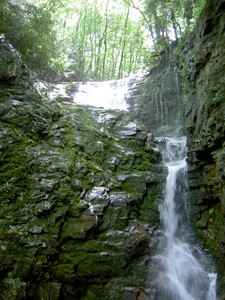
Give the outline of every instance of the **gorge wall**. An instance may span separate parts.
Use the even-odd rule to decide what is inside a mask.
[[[181,67],[186,75],[186,90],[184,95],[184,113],[185,123],[188,140],[188,148],[189,176],[191,211],[193,224],[199,237],[203,239],[205,247],[211,250],[217,266],[218,272],[218,281],[220,293],[225,295],[225,265],[224,261],[225,253],[225,145],[225,34],[225,1],[208,1],[207,5],[196,27],[196,29],[189,37],[182,51],[183,59]]]
[[[158,223],[158,212],[155,202],[162,173],[159,164],[160,158],[153,139],[143,129],[127,112],[75,105],[67,102],[50,100],[45,95],[41,96],[34,88],[29,73],[18,52],[0,36],[0,153],[1,157],[0,180],[0,283],[1,299],[8,300],[31,299],[53,300],[74,299],[92,300],[117,299],[146,299],[145,289],[150,253],[151,236]]]
[[[191,219],[199,240],[203,242],[204,247],[213,255],[218,272],[218,287],[220,295],[225,295],[225,265],[224,261],[225,251],[225,129],[225,1],[217,0],[209,0],[194,30],[178,43],[177,47],[170,49],[170,53],[164,55],[159,66],[150,71],[143,82],[135,89],[129,102],[132,114],[143,121],[149,129],[154,131],[158,135],[165,133],[170,135],[170,130],[181,123],[187,137],[190,193]],[[170,125],[159,131],[158,126]],[[157,111],[161,111],[159,118]]]
[[[176,53],[177,42],[174,42],[171,46],[161,53],[159,63],[156,67],[151,69],[141,82],[139,82],[132,90],[131,96],[127,100],[129,110],[134,117],[142,121],[150,131],[159,135],[167,135],[176,128],[178,128],[181,124],[182,116],[182,112],[180,99],[181,93],[181,86],[179,76],[179,57]]]

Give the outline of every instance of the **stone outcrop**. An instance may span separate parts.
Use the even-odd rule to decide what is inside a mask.
[[[183,70],[186,75],[185,114],[185,123],[187,131],[189,153],[188,157],[189,165],[189,180],[191,195],[190,195],[192,219],[199,236],[203,238],[205,246],[210,249],[215,259],[218,271],[219,290],[225,294],[225,270],[224,266],[225,246],[225,134],[225,55],[224,51],[225,45],[225,1],[208,1],[207,5],[197,25],[196,29],[189,37],[182,51],[184,59],[182,66]]]
[[[158,192],[158,186],[160,179],[159,154],[155,149],[154,141],[132,117],[126,112],[85,107],[61,101],[60,103],[40,96],[30,83],[29,73],[15,50],[1,38],[0,52],[4,54],[1,61],[0,94],[0,152],[1,156],[0,193],[1,208],[0,217],[0,282],[1,298],[6,300],[33,299],[84,299],[146,299],[145,288],[149,258],[149,245],[151,241],[151,234],[158,221],[158,214],[155,202]]]

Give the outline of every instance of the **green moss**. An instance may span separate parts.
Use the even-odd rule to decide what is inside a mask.
[[[87,295],[83,297],[82,296],[82,300],[99,300],[99,296],[95,294],[89,290],[88,289]]]
[[[50,272],[55,275],[53,276],[60,282],[68,282],[66,283],[74,282],[76,278],[74,269],[74,265],[70,263],[66,264],[59,263],[57,266],[54,266],[50,268],[49,272]]]
[[[25,188],[26,184],[27,173],[29,172],[30,168],[29,152],[31,148],[35,146],[36,143],[27,136],[22,131],[18,129],[16,130],[11,126],[9,130],[9,134],[5,138],[2,145],[5,149],[4,153],[1,157],[1,163],[2,163],[0,175],[0,198],[3,199],[15,200],[16,196],[18,190]]]
[[[107,285],[105,286],[104,290],[107,296],[107,298],[105,299],[112,300],[116,300],[114,299],[120,300],[124,300],[123,294],[122,291],[125,285],[124,279],[123,277],[119,277],[117,278],[113,278],[113,279],[108,281]]]
[[[151,154],[150,156],[150,153],[141,152],[139,155],[139,157],[135,159],[135,163],[133,167],[133,168],[138,170],[141,171],[151,171],[154,163],[155,163],[157,158]]]
[[[197,232],[199,237],[203,239],[206,246],[207,247],[213,251],[215,251],[217,247],[217,245],[220,245],[224,239],[223,234],[221,236],[221,229],[223,226],[223,214],[220,208],[220,205],[217,205],[203,212],[202,211],[201,218],[194,224],[195,229]]]
[[[214,233],[212,237],[208,236],[210,237],[206,240],[206,244],[207,243],[209,248],[213,251],[215,251],[217,246],[218,246],[224,243],[225,242],[224,231],[225,228],[224,223],[224,215],[222,210],[221,209],[220,205],[218,205],[213,208],[211,208],[208,212],[210,220],[210,222],[208,226],[212,231]]]
[[[141,221],[148,222],[156,221],[154,225],[158,223],[159,218],[158,205],[157,200],[159,192],[158,189],[158,185],[154,184],[156,185],[152,185],[148,190],[143,202],[142,203],[140,207],[140,211],[139,218]]]
[[[114,269],[115,265],[111,265],[110,262],[111,261],[103,262],[99,254],[89,254],[84,260],[80,262],[76,269],[77,272],[76,275],[81,278],[84,277],[99,277],[103,279],[112,276],[112,271],[114,271]]]
[[[74,253],[64,253],[60,254],[59,259],[60,266],[61,265],[66,265],[68,264],[73,266],[73,267],[77,266],[80,262],[81,261],[86,258],[86,253],[84,253],[76,251],[75,247],[73,247],[73,249]]]
[[[132,194],[139,198],[142,196],[145,191],[146,187],[146,180],[145,175],[144,177],[142,173],[138,174],[136,174],[128,176],[122,183],[122,189],[130,194]]]
[[[77,248],[81,251],[89,253],[91,253],[100,252],[98,253],[105,251],[105,247],[103,243],[99,241],[92,239],[94,240],[90,240],[83,243],[79,246]]]
[[[74,193],[71,188],[71,185],[67,184],[69,185],[61,185],[58,190],[59,195],[59,199],[63,200],[64,199],[77,199],[73,197],[74,195]],[[78,202],[78,199],[77,200]]]
[[[0,190],[2,199],[0,232],[3,240],[1,261],[6,275],[10,266],[16,266],[13,275],[19,274],[18,268],[21,267],[24,279],[30,276],[35,279],[45,273],[46,265],[51,278],[55,282],[68,283],[72,285],[76,282],[85,282],[84,300],[95,299],[110,294],[110,298],[104,299],[120,299],[122,288],[126,279],[128,259],[125,254],[126,250],[126,230],[129,220],[129,215],[137,217],[138,206],[145,195],[148,182],[148,174],[142,172],[153,170],[152,162],[156,162],[153,152],[145,150],[143,145],[138,145],[136,137],[126,137],[120,138],[116,128],[111,130],[110,126],[98,122],[89,109],[66,105],[62,104],[57,122],[52,126],[51,132],[47,131],[47,138],[35,133],[26,133],[23,127],[8,125],[8,132],[4,141],[4,150],[1,159],[3,167],[0,174],[1,185]],[[104,215],[99,214],[97,222],[95,215],[87,214],[86,207],[77,205],[83,194],[99,184],[109,189],[109,194],[114,190],[114,186],[128,196],[122,204],[109,205],[105,208]],[[111,237],[106,234],[106,227],[109,231],[118,230],[118,236],[110,242]],[[27,268],[21,266],[28,253],[30,259]],[[104,291],[104,284],[109,281],[113,284]],[[127,180],[118,181],[118,175],[124,175]],[[117,112],[112,123],[112,127],[117,121]],[[121,123],[122,114],[118,113],[118,119]],[[72,287],[78,293],[80,287]],[[114,277],[121,280],[109,280]],[[101,233],[105,234],[101,241]],[[36,287],[38,292],[39,281]],[[136,281],[133,276],[132,283]],[[124,236],[120,237],[121,232]]]

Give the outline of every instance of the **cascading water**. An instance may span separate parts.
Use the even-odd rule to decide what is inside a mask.
[[[134,88],[137,83],[145,76],[145,72],[143,71],[138,73],[137,73],[126,78],[118,80],[113,80],[101,82],[90,82],[79,85],[78,93],[75,93],[73,99],[75,103],[80,104],[86,104],[105,108],[109,109],[113,109],[128,110],[126,99],[129,95],[131,89]],[[101,86],[99,89],[99,84]]]
[[[157,254],[153,259],[154,263],[157,267],[159,275],[157,281],[157,296],[154,296],[154,299],[165,300],[216,300],[216,274],[212,273],[207,273],[203,268],[201,259],[202,255],[201,251],[187,243],[188,239],[187,214],[187,208],[186,197],[187,193],[186,170],[186,137],[181,137],[177,138],[171,137],[169,138],[158,138],[164,164],[168,171],[166,182],[164,200],[160,208],[160,219],[163,227]],[[199,255],[198,259],[193,255],[194,251]]]
[[[114,81],[115,80],[110,81],[106,81],[101,83],[101,88],[99,88],[99,82],[91,82],[80,84],[78,91],[74,96],[74,102],[78,104],[86,104],[101,107],[113,109],[127,110],[126,101],[123,100],[126,95],[127,91],[127,79],[122,80]],[[92,94],[95,97],[91,97]]]
[[[118,80],[100,81],[90,81],[85,83],[81,82],[76,83],[72,83],[72,85],[68,85],[68,83],[64,83],[53,85],[51,87],[50,92],[48,92],[48,98],[53,99],[61,98],[63,102],[67,102],[74,103],[82,105],[86,105],[108,109],[128,110],[128,106],[126,100],[129,96],[132,90],[143,78],[146,74],[146,71],[141,71],[126,78]],[[36,86],[36,89],[41,93],[47,90],[46,83],[39,81]]]

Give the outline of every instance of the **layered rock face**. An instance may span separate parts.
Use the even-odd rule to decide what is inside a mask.
[[[151,233],[158,220],[158,213],[155,204],[160,177],[159,156],[152,138],[146,134],[142,127],[126,112],[84,107],[67,103],[51,101],[40,96],[30,83],[29,73],[22,64],[19,54],[1,38],[0,51],[2,55],[0,81],[0,151],[1,155],[0,188],[1,209],[0,216],[0,268],[1,274],[0,283],[1,297],[6,300],[33,299],[142,299],[146,299],[145,288],[149,258],[149,245],[151,241]]]
[[[209,1],[197,25],[196,29],[190,37],[183,50],[183,67],[187,76],[187,88],[185,108],[185,124],[187,128],[189,155],[189,181],[191,194],[190,196],[191,208],[193,222],[200,237],[204,239],[205,246],[211,249],[215,259],[219,274],[219,289],[225,294],[225,270],[224,266],[225,246],[225,151],[225,38],[225,1]]]
[[[180,100],[181,90],[179,75],[179,58],[176,54],[176,48],[177,44],[175,41],[170,47],[160,54],[160,61],[158,65],[150,70],[145,76],[144,80],[140,81],[132,90],[131,96],[127,100],[131,114],[143,122],[150,131],[158,135],[167,135],[176,130],[179,130],[182,120],[182,108]]]
[[[199,240],[203,241],[204,247],[211,250],[210,252],[214,257],[218,273],[218,283],[219,293],[225,295],[225,269],[224,265],[225,247],[225,127],[225,7],[225,1],[209,0],[193,32],[187,36],[184,40],[179,42],[175,53],[180,53],[178,61],[173,53],[163,56],[160,64],[147,75],[144,81],[137,86],[129,102],[131,111],[134,115],[144,122],[150,131],[154,131],[158,134],[170,134],[170,130],[175,128],[183,118],[184,129],[187,135],[190,191],[191,218]],[[183,82],[184,91],[179,98],[180,91],[177,73],[177,65]]]

